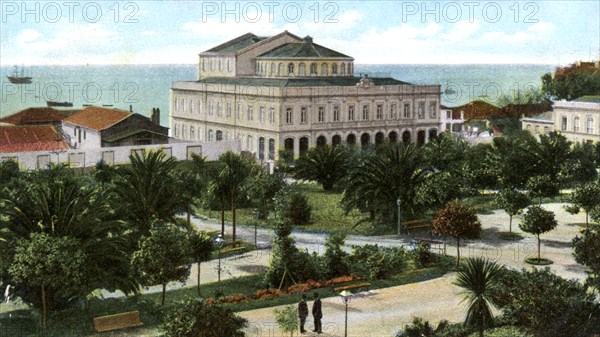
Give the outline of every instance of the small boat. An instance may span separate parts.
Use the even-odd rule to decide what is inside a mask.
[[[48,107],[73,107],[73,103],[71,102],[62,102],[46,101]]]
[[[18,67],[14,66],[13,76],[7,76],[8,79],[11,83],[16,84],[28,84],[32,83],[32,77],[25,76],[24,73],[24,68],[21,68],[20,76],[19,74]]]

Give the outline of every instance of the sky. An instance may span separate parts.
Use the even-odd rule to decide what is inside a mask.
[[[565,65],[576,61],[600,58],[600,1],[339,1],[36,1],[0,1],[0,65],[139,64],[196,64],[199,53],[248,32],[261,36],[271,36],[286,30],[301,37],[312,35],[314,42],[354,57],[357,64],[542,64]]]

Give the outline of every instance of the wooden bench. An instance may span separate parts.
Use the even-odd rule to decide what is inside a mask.
[[[431,227],[431,224],[426,222],[424,219],[418,219],[420,220],[415,220],[403,222],[402,224],[404,229],[408,232],[411,230],[419,229],[423,228],[427,228]]]
[[[341,292],[341,291],[353,289],[365,287],[369,287],[370,285],[370,283],[360,283],[358,284],[350,285],[339,287],[334,288],[335,291],[337,292]]]
[[[240,246],[242,243],[242,241],[231,241],[233,242],[228,242],[223,244],[221,247],[221,249],[228,247],[233,247],[222,251],[221,250],[221,254],[224,254],[233,252],[243,250],[246,248],[244,247],[237,247]]]
[[[93,319],[94,328],[98,332],[102,332],[115,330],[133,327],[138,327],[143,325],[140,319],[139,311],[132,311],[128,312],[111,315],[97,317]]]

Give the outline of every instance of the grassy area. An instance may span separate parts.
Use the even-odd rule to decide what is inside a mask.
[[[106,299],[94,298],[81,305],[76,305],[65,310],[51,312],[48,321],[48,330],[43,335],[39,328],[39,312],[24,305],[16,306],[0,304],[0,336],[22,337],[37,336],[57,337],[68,336],[82,336],[94,334],[92,322],[94,317],[136,310],[140,312],[145,336],[149,328],[152,336],[160,336],[157,330],[163,311],[176,304],[187,297],[193,297],[198,296],[196,288],[192,286],[167,292],[164,307],[160,305],[161,297],[160,293],[138,295],[127,298]],[[206,284],[201,287],[202,296],[206,298],[216,298],[237,295],[249,296],[264,288],[263,275],[257,274]],[[453,259],[448,257],[441,257],[437,265],[423,269],[410,269],[384,280],[370,280],[370,289],[376,289],[423,281],[439,277],[445,274],[451,268]],[[235,312],[295,303],[299,300],[299,294],[286,294],[278,297],[251,300],[235,303],[224,304]],[[330,287],[318,289],[322,297],[334,296],[339,295]],[[132,329],[126,333],[136,334],[137,330]]]

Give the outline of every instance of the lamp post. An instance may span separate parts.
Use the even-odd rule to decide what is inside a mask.
[[[344,336],[347,337],[348,335],[348,309],[348,304],[352,295],[352,293],[347,290],[345,290],[341,292],[340,295],[345,306],[345,329]]]
[[[221,276],[221,247],[225,240],[223,238],[221,234],[219,234],[215,240],[216,243],[218,248],[218,282],[220,282]]]
[[[401,201],[399,197],[398,196],[397,203],[397,226],[398,236],[402,235],[401,234]]]

